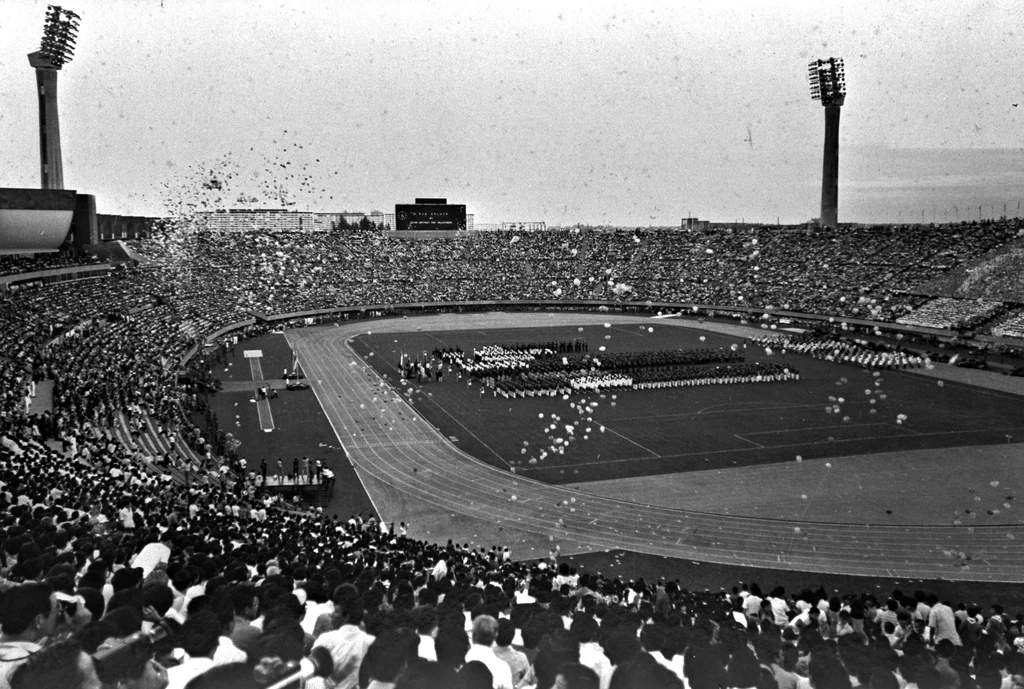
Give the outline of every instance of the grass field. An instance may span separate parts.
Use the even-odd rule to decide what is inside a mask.
[[[653,475],[888,452],[1014,443],[1024,440],[1024,400],[1020,396],[947,381],[940,386],[935,379],[906,371],[871,371],[857,366],[827,362],[789,353],[784,361],[801,372],[800,381],[627,391],[588,396],[597,406],[591,414],[579,414],[582,396],[509,400],[448,376],[440,383],[410,384],[414,407],[462,449],[483,461],[549,483],[576,483]],[[747,344],[740,338],[677,327],[610,326],[475,331],[366,334],[353,339],[352,346],[380,374],[396,385],[398,357],[458,344],[465,351],[492,344],[587,338],[591,353],[600,357],[599,346],[613,352],[682,348],[746,346],[747,361],[782,361],[781,354]],[[554,437],[569,437],[563,426],[578,421],[573,440],[562,455],[552,451]],[[555,431],[548,431],[553,414],[560,417]],[[530,463],[544,449],[548,458]]]

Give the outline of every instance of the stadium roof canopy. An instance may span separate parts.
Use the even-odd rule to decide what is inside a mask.
[[[70,230],[76,203],[77,193],[73,190],[0,188],[0,254],[51,252],[57,251],[64,242]]]

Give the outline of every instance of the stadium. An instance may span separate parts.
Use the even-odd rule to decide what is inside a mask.
[[[55,8],[38,58],[42,189],[0,188],[0,439],[4,562],[0,642],[32,644],[3,680],[10,686],[89,686],[85,677],[62,685],[50,675],[86,654],[99,681],[126,685],[151,672],[152,686],[474,686],[471,674],[485,672],[482,686],[816,686],[987,686],[1024,673],[1023,522],[1019,515],[1024,411],[1024,218],[1000,216],[942,223],[847,223],[836,220],[842,61],[813,62],[812,95],[827,107],[820,219],[800,224],[683,221],[680,227],[509,224],[473,230],[459,199],[395,200],[417,229],[390,230],[379,212],[351,223],[340,213],[222,208],[232,166],[201,170],[162,216],[98,215],[95,195],[64,189],[54,81],[72,54],[54,47],[77,29],[78,16]]]

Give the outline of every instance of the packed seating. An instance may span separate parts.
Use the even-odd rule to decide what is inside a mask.
[[[1001,245],[973,260],[967,261],[952,269],[941,272],[935,279],[922,284],[917,288],[923,293],[971,299],[1001,300],[1020,303],[1024,301],[1024,242],[1019,240]]]
[[[1007,313],[991,326],[991,334],[998,337],[1006,337],[1020,339],[1024,339],[1024,309],[1015,309]]]
[[[273,234],[246,233],[185,235],[170,241],[132,241],[132,249],[164,266],[182,297],[212,293],[222,307],[281,313],[346,305],[506,299],[661,301],[780,309],[893,322],[926,300],[908,290],[1013,240],[1022,227],[1018,221],[953,225],[940,232],[931,226],[869,227],[803,231],[762,228],[692,232],[653,230],[554,230],[528,233],[488,232],[420,240],[377,233],[322,234]]]
[[[626,580],[576,572],[552,554],[546,559],[519,563],[507,547],[475,548],[409,539],[406,525],[382,524],[374,515],[281,514],[228,485],[183,486],[150,473],[109,446],[75,454],[77,463],[69,466],[66,454],[36,440],[3,437],[3,590],[0,596],[2,683],[15,689],[55,686],[89,688],[90,671],[109,684],[150,677],[154,686],[185,687],[264,686],[301,670],[300,660],[311,653],[328,676],[308,680],[313,686],[664,687],[899,686],[899,681],[934,687],[999,686],[1003,678],[1024,673],[1024,659],[1018,652],[1024,619],[998,607],[952,606],[925,592],[878,594],[760,587],[756,583],[710,592],[690,591],[682,580]],[[166,641],[149,635],[155,628],[172,630]],[[140,645],[116,655],[127,643]]]
[[[59,251],[55,252],[28,254],[12,254],[0,255],[0,276],[14,275],[22,273],[28,273],[47,270],[92,265],[99,263],[99,259],[88,253],[73,254],[67,252]]]
[[[970,328],[991,318],[999,313],[1003,307],[1001,302],[955,299],[941,297],[928,302],[908,315],[898,318],[897,323],[907,325],[950,330],[966,328]]]
[[[483,548],[411,540],[404,525],[382,524],[376,516],[294,512],[230,469],[191,420],[212,381],[199,375],[177,385],[180,362],[212,331],[257,313],[286,313],[338,306],[505,299],[658,301],[764,307],[893,321],[911,314],[919,303],[906,290],[1009,241],[1021,228],[1011,222],[953,225],[944,233],[927,227],[792,231],[761,228],[699,233],[565,230],[519,234],[499,232],[422,241],[380,235],[188,235],[134,243],[155,264],[95,279],[0,295],[0,576],[0,687],[166,686],[184,688],[268,685],[301,669],[296,663],[319,647],[330,660],[326,677],[307,684],[328,687],[696,687],[997,686],[1024,678],[1024,615],[963,605],[956,610],[927,593],[876,595],[854,592],[762,590],[755,583],[728,591],[693,592],[681,581],[634,580],[575,573],[553,552],[548,560],[518,561],[506,545]],[[914,365],[911,358],[850,341],[771,339],[758,344],[888,366]],[[677,380],[669,364],[590,383],[657,386]],[[720,369],[734,379],[797,375],[782,363],[763,370],[725,354]],[[33,393],[42,380],[54,382],[53,410],[32,414]]]

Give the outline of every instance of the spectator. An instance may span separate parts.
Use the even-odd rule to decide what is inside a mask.
[[[42,641],[55,633],[61,609],[51,586],[44,583],[28,583],[9,588],[0,595],[0,689],[11,686],[11,676],[18,667],[41,650]],[[68,651],[69,655],[74,656],[73,651]]]

